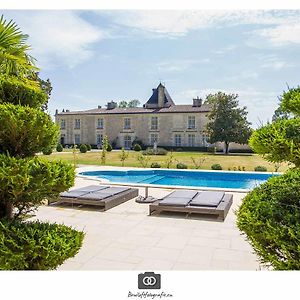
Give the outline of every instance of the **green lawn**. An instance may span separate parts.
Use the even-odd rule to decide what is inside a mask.
[[[253,171],[256,166],[260,165],[266,167],[268,171],[274,171],[275,169],[274,164],[269,163],[260,156],[255,154],[232,154],[228,155],[193,152],[173,152],[174,160],[171,168],[176,168],[176,164],[179,162],[186,164],[190,168],[195,168],[191,158],[193,156],[196,160],[200,158],[206,158],[200,169],[211,169],[212,164],[218,163],[222,166],[223,170],[238,168],[240,166],[241,170],[244,167],[248,171]],[[97,165],[101,165],[101,152],[92,152],[82,153],[77,152],[75,155],[76,157],[76,164]],[[119,157],[120,151],[107,152],[106,165],[109,166],[121,166],[122,164]],[[50,160],[59,159],[73,163],[74,163],[74,157],[71,151],[68,153],[54,153],[48,156],[44,155],[42,156]],[[125,166],[130,167],[141,167],[136,158],[139,152],[129,151],[128,159],[125,162]],[[151,158],[148,168],[152,162],[157,162],[161,164],[161,167],[165,167],[167,156],[162,156],[159,155],[155,156],[150,156]],[[288,168],[287,164],[282,164],[278,171],[282,172]],[[170,155],[170,151],[169,153],[166,155]]]

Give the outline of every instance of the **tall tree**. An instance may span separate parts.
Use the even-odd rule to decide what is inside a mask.
[[[128,105],[127,101],[123,101],[125,100],[121,101],[118,103],[118,107],[121,108],[127,108],[128,106]]]
[[[211,94],[206,97],[206,103],[211,106],[211,110],[208,116],[209,121],[206,127],[206,131],[208,135],[210,143],[224,142],[225,146],[225,153],[228,154],[230,142],[234,142],[242,144],[246,144],[251,134],[250,124],[247,120],[247,114],[246,107],[240,108],[238,100],[237,101],[238,95],[236,94],[226,94],[222,92],[219,92],[215,94]]]
[[[129,101],[127,107],[132,108],[138,107],[140,105],[140,101],[136,99]]]
[[[269,161],[274,163],[283,162],[288,162],[293,164],[299,168],[300,166],[300,87],[297,87],[284,92],[281,98],[280,109],[283,114],[287,114],[288,118],[280,118],[275,120],[271,123],[265,125],[255,131],[252,135],[249,141],[251,146],[255,152],[259,153]]]

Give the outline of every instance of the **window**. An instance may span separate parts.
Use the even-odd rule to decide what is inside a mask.
[[[103,118],[98,118],[97,121],[97,129],[103,129],[104,127],[104,125]]]
[[[151,117],[151,130],[158,130],[158,117]]]
[[[132,145],[131,138],[130,136],[125,136],[124,139],[124,148],[127,149],[131,149]]]
[[[181,146],[181,134],[175,134],[175,146]]]
[[[131,122],[130,118],[125,118],[124,121],[124,129],[131,129]]]
[[[189,134],[188,137],[188,143],[189,147],[194,147],[195,145],[195,135],[193,134]]]
[[[158,134],[152,134],[154,133],[150,134],[150,145],[153,146],[156,141],[157,144],[158,140]]]
[[[74,143],[77,145],[81,143],[80,140],[80,134],[75,134],[74,137]]]
[[[195,116],[188,116],[188,129],[195,129]]]
[[[66,125],[66,123],[64,119],[62,119],[60,124],[60,128],[63,129],[65,129]]]
[[[77,129],[80,129],[80,119],[75,119],[75,127],[73,128]]]
[[[101,147],[102,145],[103,139],[103,135],[101,134],[97,134],[96,137],[96,142],[97,146]]]

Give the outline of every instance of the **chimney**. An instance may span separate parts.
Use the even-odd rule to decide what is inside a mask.
[[[160,83],[157,89],[158,89],[158,106],[159,108],[163,108],[164,106],[165,93],[164,92],[165,87]]]
[[[68,109],[66,109],[66,112],[70,112],[70,110]]]
[[[107,103],[107,109],[109,110],[113,109],[117,107],[117,103],[113,101],[111,101]]]
[[[102,108],[101,105],[98,105],[98,109],[101,109]]]
[[[201,107],[202,105],[202,101],[203,103],[202,99],[197,96],[197,98],[194,98],[193,101],[193,107]]]
[[[58,109],[55,110],[55,115],[58,115]]]

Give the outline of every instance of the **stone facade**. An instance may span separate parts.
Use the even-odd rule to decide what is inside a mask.
[[[158,146],[179,148],[182,147],[205,147],[209,146],[204,130],[208,119],[206,116],[210,109],[207,104],[203,104],[201,98],[193,99],[192,105],[175,105],[172,99],[163,85],[161,84],[155,89],[153,89],[153,94],[146,103],[142,107],[132,108],[118,108],[115,102],[109,102],[106,108],[97,107],[99,108],[83,111],[71,111],[56,112],[55,118],[61,129],[61,138],[60,142],[63,144],[87,144],[96,145],[100,148],[104,136],[107,135],[111,144],[118,148],[124,147],[126,149],[131,148],[132,142],[137,139],[141,141],[145,145],[151,146],[156,142]]]
[[[77,144],[86,143],[96,145],[100,143],[105,134],[107,135],[111,143],[114,142],[117,147],[122,147],[129,148],[131,143],[136,139],[140,140],[146,145],[153,145],[155,139],[159,146],[196,147],[207,146],[205,135],[203,131],[207,120],[205,113],[143,113],[132,114],[123,112],[125,114],[107,114],[103,115],[99,114],[95,115],[83,114],[56,114],[56,121],[61,127],[61,143],[66,144]],[[76,121],[77,129],[75,125],[75,120],[79,120],[81,125]]]

